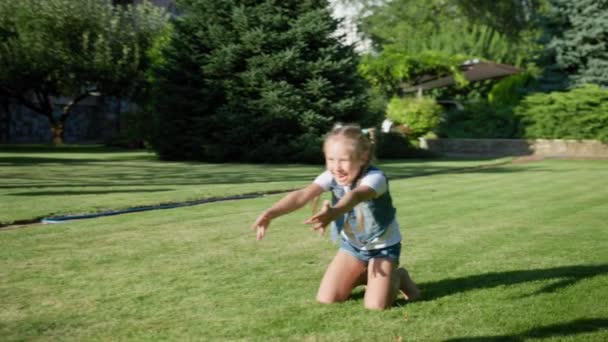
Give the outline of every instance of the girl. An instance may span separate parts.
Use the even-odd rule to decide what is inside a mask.
[[[313,183],[302,189],[291,192],[260,215],[252,226],[257,232],[257,240],[263,239],[272,219],[291,212],[302,207],[311,200],[316,199],[325,191],[332,191],[332,204],[326,201],[319,212],[304,222],[322,234],[328,224],[332,222],[332,238],[341,238],[341,247],[328,267],[322,280],[317,295],[317,300],[322,303],[332,303],[344,301],[349,297],[353,288],[359,285],[367,284],[364,299],[365,307],[371,309],[384,309],[390,307],[399,289],[409,301],[419,297],[420,292],[404,268],[397,268],[401,246],[401,236],[386,178],[382,172],[370,164],[373,157],[372,145],[366,136],[357,125],[336,126],[326,137],[323,146],[327,170],[317,177]]]

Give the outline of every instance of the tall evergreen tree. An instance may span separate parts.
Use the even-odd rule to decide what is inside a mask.
[[[544,55],[540,63],[545,69],[541,84],[545,90],[563,89],[570,86],[588,83],[597,84],[605,87],[608,86],[608,0],[580,0],[576,1],[560,0],[550,0],[551,5],[544,17],[545,34],[543,40],[547,47]]]
[[[356,71],[358,60],[352,46],[341,44],[341,38],[335,34],[338,22],[331,17],[327,1],[320,0],[287,1],[271,0],[184,0],[178,2],[182,15],[175,18],[173,39],[164,53],[165,63],[158,68],[156,75],[158,81],[156,103],[158,133],[154,145],[161,158],[173,159],[279,161],[290,160],[309,160],[320,153],[320,136],[336,121],[358,121],[366,111],[366,99],[362,81]]]

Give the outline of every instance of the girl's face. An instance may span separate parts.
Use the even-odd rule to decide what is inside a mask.
[[[325,157],[327,170],[329,170],[339,185],[346,186],[351,185],[357,176],[364,162],[361,158],[357,158],[354,145],[352,141],[343,137],[337,136],[338,137],[333,137],[326,141],[324,148]]]

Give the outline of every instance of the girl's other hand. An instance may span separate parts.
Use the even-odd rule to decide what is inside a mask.
[[[271,219],[268,214],[264,212],[256,219],[255,223],[251,226],[252,230],[256,231],[256,240],[258,241],[262,239],[265,235],[267,229],[270,224]]]
[[[308,219],[303,223],[311,225],[311,230],[316,231],[321,235],[324,235],[327,225],[333,220],[331,210],[332,209],[329,201],[325,200],[319,212]]]

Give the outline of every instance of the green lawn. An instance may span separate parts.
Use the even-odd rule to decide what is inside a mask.
[[[402,261],[423,289],[423,300],[413,303],[398,302],[396,307],[379,313],[363,309],[361,290],[356,290],[351,301],[335,305],[316,304],[313,297],[325,267],[337,249],[329,240],[313,234],[301,223],[310,212],[308,208],[274,221],[265,240],[256,242],[249,226],[260,211],[278,199],[280,195],[48,225],[0,231],[0,335],[3,340],[105,340],[231,340],[418,341],[608,341],[608,229],[608,161],[576,160],[551,160],[522,164],[505,164],[475,169],[478,164],[500,164],[495,160],[476,161],[392,161],[383,165],[393,177],[391,185],[404,235]],[[0,153],[2,217],[4,221],[35,217],[51,212],[70,212],[73,205],[85,210],[159,202],[199,198],[203,196],[294,187],[308,183],[320,167],[295,165],[224,165],[161,163],[145,153],[63,152],[54,154],[10,151]],[[19,201],[24,208],[18,216],[5,207]]]
[[[221,164],[170,162],[159,162],[153,153],[110,150],[95,146],[68,146],[58,149],[41,146],[0,146],[0,226],[12,223],[65,214],[79,214],[141,206],[199,200],[208,198],[232,196],[239,194],[294,189],[311,181],[323,169],[321,165],[279,165]],[[385,162],[386,171],[395,178],[499,163],[504,160],[491,160],[420,161],[416,162],[390,161]]]

